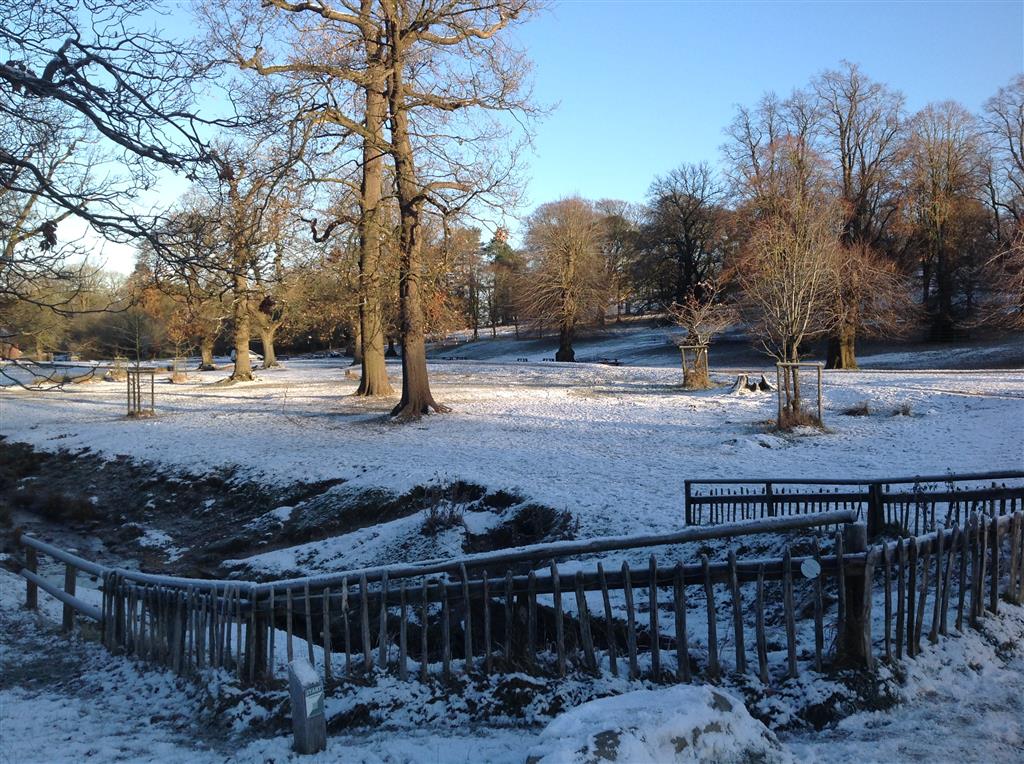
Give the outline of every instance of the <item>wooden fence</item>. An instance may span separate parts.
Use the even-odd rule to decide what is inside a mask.
[[[838,664],[871,669],[878,658],[898,660],[918,653],[925,633],[931,642],[947,634],[952,612],[957,630],[998,609],[1001,597],[1019,604],[1024,593],[1024,515],[1018,502],[1009,514],[972,514],[964,525],[868,547],[866,528],[849,509],[814,517],[782,517],[656,536],[553,544],[448,560],[265,583],[184,579],[104,568],[26,535],[21,540],[26,549],[27,605],[35,608],[38,587],[65,602],[65,627],[72,627],[75,611],[97,621],[109,649],[163,664],[183,674],[209,666],[232,670],[246,683],[274,678],[284,659],[303,653],[333,682],[385,669],[406,678],[519,671],[556,676],[610,673],[668,681],[716,680],[726,673],[751,674],[767,685],[780,683],[809,669],[821,671]],[[788,546],[780,558],[740,560],[732,549],[722,561],[649,558],[646,565],[605,568],[603,561],[564,562],[567,556],[709,539],[714,529],[726,536],[839,526],[830,554],[793,555]],[[102,608],[91,606],[74,595],[78,570],[102,579]],[[39,552],[65,563],[65,589],[52,585],[36,572]]]
[[[686,526],[707,525],[781,516],[804,515],[840,509],[852,509],[867,522],[869,537],[873,538],[884,532],[918,535],[962,524],[972,511],[1006,514],[1024,498],[1024,471],[995,471],[990,472],[866,480],[793,479],[723,479],[689,480],[684,481]]]

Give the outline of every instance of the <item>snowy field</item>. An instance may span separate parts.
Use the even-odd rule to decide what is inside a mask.
[[[211,701],[227,676],[207,670],[196,683],[178,679],[168,671],[110,655],[95,642],[80,640],[70,647],[56,631],[60,606],[41,595],[42,619],[19,608],[24,590],[21,580],[0,569],[0,760],[6,764],[60,764],[83,761],[211,764],[215,762],[270,763],[309,761],[384,764],[410,762],[523,764],[528,754],[568,750],[580,733],[568,719],[556,718],[548,728],[459,728],[420,726],[412,729],[389,726],[370,732],[329,734],[327,753],[316,758],[291,755],[289,735],[241,733],[254,716],[243,701],[219,707]],[[821,732],[803,731],[778,735],[782,749],[772,761],[835,762],[959,761],[1014,762],[1024,756],[1024,615],[1021,608],[1006,606],[998,617],[984,619],[984,629],[927,648],[917,660],[909,661],[902,705],[889,712],[860,712]],[[612,718],[624,721],[648,718],[641,703],[648,698],[652,713],[664,710],[674,688],[613,698]]]
[[[280,485],[343,478],[346,487],[405,491],[416,486],[468,481],[572,513],[579,522],[577,537],[679,529],[684,478],[797,477],[874,478],[1023,467],[1024,371],[989,371],[825,372],[825,432],[809,431],[783,436],[769,431],[776,404],[773,393],[730,394],[725,374],[714,391],[683,392],[677,368],[544,363],[432,362],[433,394],[454,412],[399,426],[386,418],[393,401],[365,401],[351,397],[356,385],[345,359],[289,361],[283,369],[260,371],[252,384],[218,385],[228,372],[190,372],[187,384],[157,383],[155,419],[130,421],[124,417],[124,384],[95,381],[48,393],[9,388],[0,392],[0,435],[47,450],[87,448],[106,457],[125,456],[195,473],[236,467],[238,478]],[[92,641],[68,650],[53,628],[60,612],[46,595],[43,621],[18,609],[24,590],[20,579],[0,570],[0,761],[290,761],[290,739],[276,731],[259,731],[264,712],[233,692],[229,678],[207,671],[198,683],[177,680],[167,672],[110,656]],[[926,649],[900,685],[904,703],[892,711],[855,713],[824,732],[780,732],[779,760],[814,761],[974,760],[1013,761],[1024,758],[1024,612],[1008,605],[982,629]],[[573,749],[572,718],[524,727],[444,725],[447,703],[438,701],[438,725],[400,722],[359,733],[332,732],[324,761],[393,762],[523,762],[530,753]],[[374,563],[385,550],[380,539],[414,534],[421,518],[409,518],[248,559],[255,567],[293,569],[304,559],[315,570]],[[171,539],[154,529],[143,540],[177,555]],[[624,696],[622,709],[633,715],[644,698]],[[849,416],[842,412],[866,403],[868,416]],[[42,737],[56,741],[55,748],[39,749]],[[284,520],[288,506],[267,513]],[[141,720],[133,720],[141,701],[147,708]],[[390,366],[396,388],[400,368]]]
[[[155,420],[130,421],[125,418],[124,384],[97,381],[70,387],[62,392],[0,391],[0,434],[47,450],[87,448],[111,456],[120,454],[199,472],[236,465],[241,475],[280,483],[344,478],[351,487],[384,487],[400,492],[418,485],[464,480],[495,489],[507,489],[548,506],[571,511],[580,520],[580,535],[619,534],[626,519],[632,532],[673,530],[680,526],[684,479],[732,477],[892,477],[1021,467],[1023,442],[1020,425],[1024,420],[1024,372],[826,372],[824,387],[826,432],[781,436],[768,431],[777,406],[773,393],[730,395],[726,388],[700,393],[682,392],[675,369],[552,364],[524,365],[434,363],[432,381],[435,398],[452,407],[452,414],[427,417],[412,426],[389,423],[385,414],[394,402],[353,399],[357,380],[346,376],[345,360],[293,361],[284,369],[259,372],[259,381],[228,386],[213,385],[225,372],[192,373],[186,385],[157,384]],[[846,416],[840,412],[866,402],[870,416]]]

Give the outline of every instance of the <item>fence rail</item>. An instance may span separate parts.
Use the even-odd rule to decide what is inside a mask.
[[[742,560],[731,549],[724,560],[660,559],[654,554],[640,567],[626,563],[605,570],[605,560],[563,561],[566,556],[710,539],[714,528],[689,528],[674,534],[552,544],[417,565],[396,566],[269,583],[183,579],[103,567],[26,535],[20,539],[26,550],[27,605],[35,607],[39,587],[64,603],[65,628],[73,627],[75,612],[99,621],[108,648],[163,664],[182,674],[212,666],[234,671],[245,683],[265,680],[278,674],[284,659],[305,654],[331,682],[385,669],[403,678],[518,671],[556,675],[610,673],[668,681],[715,679],[727,673],[751,674],[765,684],[780,683],[805,671],[844,665],[871,669],[876,660],[916,656],[925,634],[933,642],[948,633],[951,619],[959,630],[998,608],[1001,599],[1020,604],[1024,594],[1024,502],[1009,496],[1007,512],[971,513],[963,522],[922,535],[869,545],[866,524],[852,522],[856,512],[844,509],[821,516],[787,516],[720,527],[728,538],[780,530],[838,527],[828,553],[793,555],[787,545],[779,558]],[[103,606],[98,609],[74,597],[78,570],[101,577]],[[35,569],[39,552],[66,565],[64,591],[45,581]]]
[[[1006,507],[1024,498],[1024,471],[1005,470],[999,471],[866,480],[786,478],[764,478],[685,480],[684,486],[686,526],[699,526],[781,516],[804,515],[837,510],[852,510],[867,523],[869,536],[874,538],[887,529],[915,535],[963,524],[971,511],[1006,512]]]

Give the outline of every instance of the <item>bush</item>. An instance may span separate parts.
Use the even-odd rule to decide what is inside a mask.
[[[421,531],[424,535],[432,536],[463,523],[464,506],[443,499],[427,507]]]
[[[848,416],[869,416],[871,412],[868,401],[862,401],[842,411],[841,414]]]

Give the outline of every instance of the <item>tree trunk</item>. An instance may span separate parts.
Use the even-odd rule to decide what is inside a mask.
[[[391,145],[390,149],[395,167],[397,198],[400,220],[399,253],[399,304],[403,375],[401,399],[391,412],[392,416],[401,419],[416,419],[432,410],[440,413],[450,410],[435,401],[430,390],[425,351],[425,319],[420,288],[422,264],[420,232],[423,196],[416,174],[413,150],[410,137],[403,76],[405,59],[404,43],[398,31],[398,19],[388,19],[388,36],[391,56],[388,94],[390,111]]]
[[[555,361],[575,362],[575,355],[572,347],[573,331],[573,327],[567,323],[563,323],[560,328],[559,339],[559,347],[555,357]]]
[[[273,368],[279,365],[277,361],[274,346],[274,340],[277,328],[276,326],[261,327],[260,333],[264,359],[262,364],[263,368]]]
[[[251,334],[247,279],[244,273],[236,273],[234,277],[234,289],[233,312],[235,359],[233,372],[230,379],[237,381],[249,381],[253,379],[250,357],[250,351],[249,347]]]
[[[829,337],[828,342],[826,362],[826,368],[833,369],[858,369],[855,352],[856,336],[856,326],[844,323]]]
[[[360,295],[358,352],[361,369],[360,383],[355,394],[369,397],[388,396],[394,393],[387,376],[384,348],[384,334],[383,311],[381,304],[381,278],[380,267],[382,234],[380,225],[384,153],[381,147],[364,135],[363,142],[363,172],[361,192],[360,250],[359,273]],[[388,102],[384,90],[386,83],[384,70],[376,63],[374,75],[364,91],[366,101],[365,126],[368,134],[382,137]],[[367,21],[364,30],[364,47],[368,61],[379,61],[379,41],[372,36],[377,26]],[[373,3],[363,0],[361,10],[362,16],[369,16]]]
[[[348,350],[353,359],[352,364],[354,366],[358,365],[362,367],[363,359],[362,338],[361,331],[361,320],[357,320],[354,327],[352,329],[353,335],[349,342]]]
[[[215,340],[214,335],[203,335],[200,340],[200,345],[201,361],[198,370],[203,371],[209,371],[215,369],[213,357]]]

